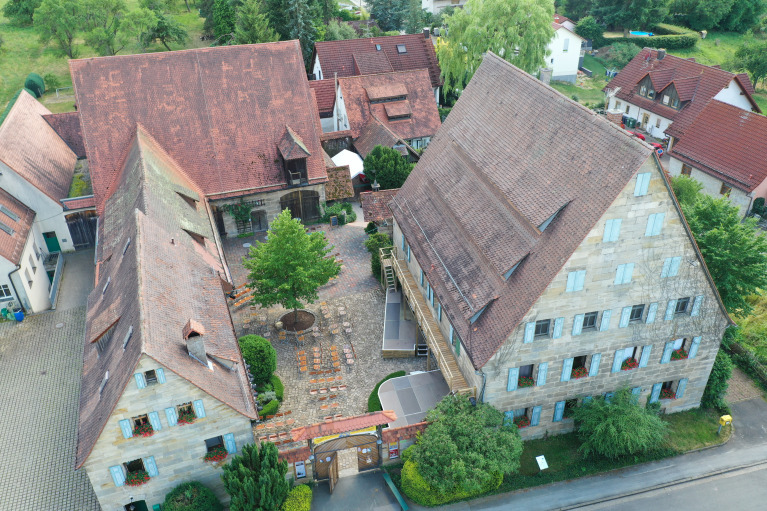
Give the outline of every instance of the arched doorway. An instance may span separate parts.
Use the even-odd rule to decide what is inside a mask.
[[[311,190],[299,190],[283,195],[280,199],[280,210],[289,209],[293,218],[298,218],[305,222],[317,220],[320,216],[319,197],[319,192]]]

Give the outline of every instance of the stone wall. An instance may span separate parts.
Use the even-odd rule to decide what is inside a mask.
[[[135,501],[145,500],[150,510],[154,504],[163,502],[166,494],[179,483],[196,480],[212,489],[224,503],[229,500],[221,481],[221,465],[228,462],[231,457],[217,464],[204,462],[203,458],[207,451],[205,440],[230,433],[234,434],[238,453],[245,444],[254,442],[250,420],[169,370],[164,368],[166,383],[149,385],[143,389],[138,389],[135,380],[131,378],[90,455],[84,465],[103,511],[121,511],[133,496]],[[115,486],[109,467],[149,456],[154,457],[158,475],[142,486]],[[118,421],[154,411],[158,412],[162,428],[150,437],[123,438]],[[169,426],[164,409],[202,398],[206,416],[188,425]],[[143,356],[134,372],[142,372],[160,367],[151,357]]]

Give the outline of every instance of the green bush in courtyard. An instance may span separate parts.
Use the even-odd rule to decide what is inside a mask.
[[[701,401],[701,406],[707,408],[713,408],[723,413],[729,413],[729,407],[724,399],[728,388],[728,381],[732,373],[733,363],[729,356],[725,351],[720,349],[715,360],[706,386]]]
[[[312,499],[312,489],[307,485],[298,485],[291,489],[281,508],[281,511],[310,511]]]
[[[196,481],[192,481],[183,483],[177,486],[166,495],[163,506],[164,511],[219,511],[223,509],[222,505],[211,489]]]
[[[284,396],[284,386],[279,377],[274,373],[270,378],[270,383],[274,392],[275,392],[277,399],[281,402]]]
[[[239,343],[242,354],[245,361],[250,367],[250,372],[253,376],[256,384],[268,382],[273,373],[276,369],[276,362],[277,356],[276,351],[269,341],[257,335],[247,335],[239,338]]]
[[[262,418],[267,416],[274,415],[277,411],[279,409],[280,403],[278,399],[275,399],[264,405],[262,410],[259,413]]]
[[[484,487],[475,492],[469,492],[458,490],[446,492],[441,492],[434,489],[421,475],[418,470],[418,465],[410,459],[404,463],[401,474],[401,481],[402,491],[412,500],[418,504],[425,506],[437,506],[468,498],[492,491],[499,487],[503,480],[502,474],[494,474]]]
[[[338,202],[329,206],[325,204],[324,213],[321,219],[322,223],[330,223],[330,217],[334,216],[338,217],[338,221],[339,225],[344,225],[356,221],[356,214],[353,210],[352,204],[344,202]]]
[[[377,280],[381,278],[381,266],[379,249],[392,246],[392,240],[386,233],[376,233],[371,235],[370,235],[368,239],[364,241],[364,245],[371,255],[371,271]]]

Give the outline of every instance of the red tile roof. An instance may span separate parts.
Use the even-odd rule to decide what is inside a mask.
[[[315,91],[317,105],[321,117],[330,117],[332,116],[335,103],[335,85],[333,79],[329,79],[325,80],[317,80],[309,81],[310,88]]]
[[[396,134],[385,123],[374,116],[361,131],[358,137],[354,139],[354,149],[364,158],[378,145],[394,148],[396,146],[404,156],[409,152],[414,155],[418,154],[407,142]]]
[[[396,415],[394,411],[388,410],[373,412],[358,416],[341,418],[328,422],[318,423],[308,426],[296,428],[291,431],[292,441],[306,440],[331,435],[349,432],[373,426],[383,425],[396,420]]]
[[[295,463],[299,461],[304,461],[309,459],[311,455],[311,450],[307,445],[302,447],[285,451],[278,451],[278,458],[287,462],[288,463]]]
[[[381,222],[384,220],[392,218],[391,212],[388,206],[398,191],[400,189],[391,189],[387,190],[381,190],[376,192],[368,191],[360,193],[360,201],[365,222]]]
[[[366,74],[375,74],[380,73],[393,72],[394,70],[385,52],[381,51],[375,52],[354,53],[353,57],[355,66],[355,74],[359,75]]]
[[[420,423],[411,424],[397,428],[388,428],[382,431],[382,441],[385,443],[392,443],[401,440],[415,439],[418,434],[426,430],[429,424],[428,422],[418,422]]]
[[[670,156],[675,157],[736,187],[750,193],[767,178],[767,116],[749,112],[714,99],[705,107],[692,125],[687,129],[683,138],[673,146]]]
[[[31,184],[56,202],[68,196],[77,158],[75,154],[43,117],[52,113],[26,91],[22,91],[6,118],[0,126],[0,160]]]
[[[64,206],[64,209],[69,211],[78,209],[91,208],[95,208],[95,197],[92,195],[80,198],[64,199],[60,200]]]
[[[16,199],[0,187],[0,222],[13,231],[12,234],[8,233],[3,229],[0,229],[0,256],[15,265],[18,265],[32,225],[36,213]]]
[[[561,25],[565,23],[565,22],[569,22],[575,24],[577,24],[565,16],[559,14],[555,14],[554,17],[554,22]]]
[[[324,78],[333,79],[335,72],[339,78],[356,75],[355,54],[359,63],[362,54],[380,51],[385,53],[394,71],[428,69],[432,88],[442,86],[439,66],[431,38],[426,38],[420,34],[371,38],[320,42],[315,43],[315,56],[319,58]],[[397,45],[405,45],[406,53],[398,53]],[[376,62],[380,62],[382,58],[371,56]],[[376,50],[376,45],[380,45],[381,50]]]
[[[68,112],[62,113],[44,115],[43,117],[48,123],[64,141],[72,151],[76,154],[78,158],[85,158],[86,156],[79,115],[79,112]]]
[[[201,188],[204,194],[218,198],[256,188],[263,192],[287,185],[277,146],[288,125],[298,134],[311,154],[307,162],[309,182],[320,183],[327,179],[320,146],[316,109],[305,74],[304,62],[297,40],[262,44],[227,46],[178,51],[74,60],[69,61],[78,104],[95,196],[100,210],[105,198],[111,194],[126,150],[139,122]]]
[[[301,159],[308,158],[311,154],[304,143],[300,136],[295,133],[289,126],[286,126],[283,137],[278,144],[278,148],[283,159],[288,160]]]

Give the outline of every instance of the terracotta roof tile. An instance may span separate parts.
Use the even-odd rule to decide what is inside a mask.
[[[330,79],[325,80],[317,80],[309,81],[310,88],[315,91],[317,105],[321,117],[331,117],[333,112],[335,103],[335,87],[334,80]]]
[[[428,422],[421,422],[419,423],[412,424],[398,428],[388,428],[382,431],[382,441],[385,443],[389,443],[416,438],[418,434],[426,430],[429,424]]]
[[[327,169],[328,181],[325,188],[326,200],[336,200],[353,197],[354,195],[354,190],[350,174],[350,170],[348,166],[343,166]]]
[[[365,222],[381,222],[384,220],[392,218],[391,212],[388,206],[398,191],[400,189],[391,189],[387,190],[382,190],[375,192],[369,191],[360,193],[360,200]]]
[[[280,153],[283,159],[288,160],[308,158],[311,154],[304,143],[300,136],[298,135],[288,126],[284,131],[284,134],[278,145]]]
[[[394,411],[389,410],[385,410],[357,416],[337,419],[330,422],[317,423],[312,425],[293,429],[291,433],[293,441],[307,440],[324,436],[348,432],[389,423],[396,421],[396,415]]]
[[[30,230],[35,217],[35,212],[16,199],[0,187],[0,223],[4,224],[0,231],[0,256],[15,265],[19,264],[27,239]],[[6,232],[5,228],[9,228],[13,233]]]
[[[403,101],[389,102],[384,104],[384,108],[388,119],[391,120],[398,117],[409,116],[412,114],[412,110],[410,107],[410,103],[406,100],[401,100]]]
[[[368,74],[373,74],[389,72],[393,72],[394,70],[388,57],[384,51],[368,51],[363,53],[358,52],[353,54],[353,56],[355,67],[355,74],[359,75]]]
[[[383,122],[373,117],[361,131],[358,137],[354,139],[354,149],[364,158],[378,145],[394,148],[394,147],[401,148],[410,149],[412,153],[417,154],[403,139],[396,134]],[[404,156],[408,151],[400,151]]]
[[[72,151],[76,154],[78,158],[85,158],[86,155],[80,122],[79,112],[68,112],[62,113],[44,115],[43,117],[48,123],[64,141]]]
[[[363,86],[370,101],[389,99],[408,95],[408,89],[404,83],[398,81],[378,82],[373,82],[368,79],[367,85]]]
[[[75,200],[65,199],[61,200],[65,210],[72,210],[90,208],[95,208],[95,197],[92,195],[79,198],[72,198]]]
[[[278,458],[287,462],[288,463],[295,463],[299,461],[304,461],[309,459],[311,455],[311,450],[308,446],[304,446],[299,448],[285,451],[278,451]]]

